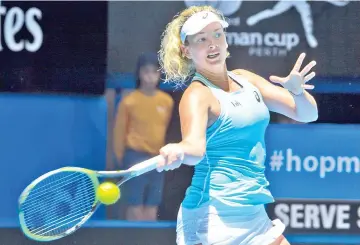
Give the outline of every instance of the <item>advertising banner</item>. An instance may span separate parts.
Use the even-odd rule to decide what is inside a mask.
[[[23,92],[50,92],[92,94],[103,94],[105,85],[107,45],[107,1],[91,2],[62,2],[50,1],[46,2],[28,1],[0,1],[0,91]]]
[[[277,124],[269,126],[267,133],[267,171],[268,178],[271,184],[271,189],[276,198],[287,199],[324,199],[347,200],[360,200],[360,192],[357,191],[357,187],[360,186],[360,162],[359,158],[360,150],[360,125],[335,125],[330,124],[316,125],[289,125]]]
[[[280,218],[286,226],[287,233],[292,234],[318,234],[322,233],[341,234],[360,234],[360,201],[354,202],[348,201],[326,200],[296,200],[288,199],[290,200],[283,199],[285,200],[279,200],[274,204],[269,205],[267,208],[269,216],[273,218]]]
[[[358,58],[360,54],[359,44],[360,36],[358,29],[360,22],[357,11],[360,7],[360,2],[343,0],[311,1],[302,0],[296,1],[244,1],[240,0],[228,1],[186,1],[113,2],[109,3],[109,42],[108,71],[133,72],[137,55],[144,51],[155,51],[159,49],[161,35],[167,25],[178,12],[183,10],[187,7],[195,5],[211,5],[223,12],[230,25],[227,31],[227,39],[231,56],[228,61],[228,69],[242,68],[248,69],[267,77],[274,74],[281,76],[288,74],[300,52],[307,52],[307,61],[314,59],[318,62],[316,70],[318,77],[356,77],[360,75],[360,62]]]
[[[360,183],[360,162],[359,158],[360,148],[360,133],[358,125],[308,125],[304,127],[297,125],[271,125],[267,133],[267,176],[270,183],[270,188],[276,199],[276,203],[267,206],[269,214],[272,218],[279,218],[286,224],[288,233],[293,234],[360,234],[360,194],[358,190]]]

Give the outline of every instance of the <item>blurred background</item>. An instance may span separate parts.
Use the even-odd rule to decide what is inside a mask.
[[[161,35],[167,23],[180,11],[189,6],[210,4],[222,11],[230,24],[227,39],[231,56],[228,60],[228,69],[242,68],[255,72],[267,78],[271,75],[286,76],[301,52],[307,53],[306,62],[317,60],[316,76],[312,81],[316,88],[311,93],[316,97],[319,108],[319,120],[310,124],[303,124],[273,113],[267,133],[267,176],[277,202],[267,207],[270,217],[279,218],[286,224],[286,235],[292,244],[360,244],[360,126],[360,1],[224,1],[84,1],[78,2],[38,1],[0,1],[0,241],[0,245],[25,244],[36,244],[26,239],[19,230],[17,211],[17,199],[21,192],[33,179],[51,170],[66,166],[76,166],[99,170],[125,167],[140,158],[153,155],[156,147],[149,139],[150,152],[132,152],[132,147],[142,147],[140,143],[129,144],[126,137],[130,137],[123,129],[126,118],[144,113],[145,106],[153,106],[167,118],[160,127],[158,136],[167,143],[180,141],[178,105],[184,89],[177,89],[170,84],[164,84],[153,68],[157,66],[151,56],[159,50]],[[193,167],[183,166],[176,170],[153,176],[158,182],[149,181],[138,188],[128,183],[119,202],[108,208],[102,207],[84,227],[75,234],[53,244],[175,245],[175,224],[178,208],[190,183],[193,171]],[[136,93],[144,77],[152,77],[162,92],[160,97],[149,102],[148,98],[141,99]],[[149,215],[137,216],[128,212],[130,198],[137,198],[148,210]],[[132,116],[124,112],[134,97],[137,104]],[[141,135],[142,124],[138,123],[133,131]],[[130,191],[138,196],[128,195]]]

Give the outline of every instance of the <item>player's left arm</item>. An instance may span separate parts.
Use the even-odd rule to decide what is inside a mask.
[[[260,76],[246,70],[236,70],[235,73],[245,76],[258,88],[261,93],[265,103],[271,111],[279,113],[300,122],[309,122],[316,121],[318,117],[318,110],[316,101],[312,95],[305,90],[314,88],[314,86],[305,84],[315,76],[314,72],[307,74],[316,63],[315,61],[311,62],[300,71],[301,64],[306,54],[301,54],[289,76],[282,78],[273,76],[269,77],[272,82],[280,84],[282,86],[277,86]]]

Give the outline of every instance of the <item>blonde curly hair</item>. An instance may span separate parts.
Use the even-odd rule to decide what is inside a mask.
[[[223,14],[211,6],[193,6],[184,10],[174,17],[174,18],[166,27],[165,31],[163,32],[159,54],[159,61],[162,72],[164,72],[165,76],[165,82],[173,82],[181,86],[186,80],[190,76],[194,74],[195,68],[193,62],[184,56],[181,49],[182,42],[180,36],[181,29],[185,22],[189,18],[194,14],[203,11],[210,11],[218,15],[220,19],[224,19]]]

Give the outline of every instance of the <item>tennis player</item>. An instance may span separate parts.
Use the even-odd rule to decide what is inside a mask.
[[[316,100],[304,89],[312,89],[313,86],[305,84],[316,75],[310,70],[317,64],[313,61],[301,69],[305,54],[300,55],[293,69],[287,77],[271,76],[269,80],[282,86],[277,86],[249,71],[240,69],[231,71],[227,71],[226,60],[228,56],[226,39],[224,29],[228,26],[221,13],[209,6],[199,6],[186,9],[173,19],[167,26],[161,42],[160,63],[168,81],[175,81],[180,84],[193,75],[192,81],[184,93],[179,106],[182,135],[182,142],[175,144],[168,144],[159,150],[166,160],[158,164],[158,171],[175,169],[182,163],[196,166],[191,185],[187,191],[178,213],[177,230],[177,245],[269,245],[284,245],[289,244],[282,234],[285,228],[280,220],[270,221],[263,205],[275,201],[268,188],[269,184],[264,174],[265,147],[264,134],[269,122],[269,111],[277,112],[298,121],[305,122],[315,121],[318,116]]]

